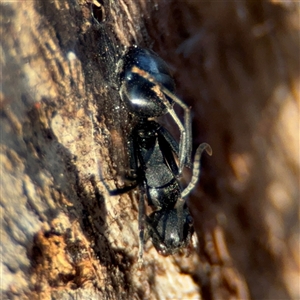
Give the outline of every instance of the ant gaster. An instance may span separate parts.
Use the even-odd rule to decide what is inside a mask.
[[[185,103],[174,95],[175,83],[169,72],[167,64],[153,51],[134,46],[129,48],[120,61],[118,68],[120,75],[119,79],[120,93],[122,99],[127,105],[131,113],[137,117],[138,123],[132,131],[128,141],[130,157],[130,163],[134,179],[140,186],[141,196],[139,200],[139,261],[142,262],[143,250],[145,241],[144,230],[146,226],[146,235],[151,238],[153,244],[159,253],[166,256],[177,252],[189,244],[193,233],[193,221],[186,203],[184,199],[196,185],[200,174],[200,160],[202,152],[206,150],[208,154],[212,154],[211,147],[205,143],[201,144],[196,151],[194,159],[192,180],[183,191],[178,180],[184,167],[192,167],[191,158],[192,142],[190,109]],[[169,113],[180,130],[180,139],[179,144],[167,130],[152,119]],[[184,110],[184,122],[182,123],[173,109],[174,102]],[[145,198],[155,211],[148,216],[145,213]],[[175,157],[179,159],[177,163]]]

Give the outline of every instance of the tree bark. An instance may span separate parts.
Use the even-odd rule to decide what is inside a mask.
[[[1,3],[1,142],[1,264],[2,276],[1,287],[3,299],[270,299],[299,298],[299,222],[297,214],[299,191],[299,5],[261,1],[238,2],[166,1],[127,0],[94,2],[95,15],[101,23],[97,25],[91,15],[91,3],[82,0],[68,1],[26,1]],[[132,128],[132,118],[120,98],[116,85],[117,63],[126,47],[134,44],[153,49],[169,63],[177,84],[177,94],[191,107],[194,115],[193,128],[194,147],[205,140],[213,149],[213,156],[203,159],[201,182],[188,201],[199,242],[198,249],[168,257],[159,256],[149,240],[145,247],[143,267],[138,265],[138,188],[119,196],[109,196],[108,190],[124,186],[124,176],[128,170],[127,137]],[[176,129],[166,116],[162,121],[176,136]]]

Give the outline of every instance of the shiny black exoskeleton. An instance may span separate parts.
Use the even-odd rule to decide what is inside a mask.
[[[140,244],[139,259],[142,260],[144,241],[144,224],[146,224],[147,233],[158,252],[164,255],[174,254],[180,249],[187,246],[190,242],[194,230],[192,225],[193,221],[186,203],[183,198],[187,196],[196,184],[199,177],[201,155],[204,149],[211,155],[211,149],[209,145],[204,143],[199,146],[195,155],[192,180],[183,191],[178,180],[183,168],[191,166],[191,126],[190,111],[186,104],[174,95],[175,85],[166,63],[153,51],[136,47],[130,47],[119,63],[119,69],[120,79],[119,84],[121,97],[131,111],[138,119],[138,123],[131,133],[129,140],[129,147],[131,162],[131,167],[139,184],[141,192],[141,198],[139,202],[139,216]],[[179,144],[167,130],[152,119],[163,115],[169,113],[179,128],[181,135]],[[184,123],[180,121],[173,108],[174,102],[184,109]],[[149,205],[155,210],[149,216],[145,215],[144,201],[146,197]]]
[[[130,147],[132,160],[131,164],[132,168],[136,171],[141,183],[141,206],[144,202],[144,196],[146,196],[149,205],[156,209],[153,213],[145,217],[148,236],[152,239],[152,243],[160,254],[165,255],[169,255],[175,253],[180,249],[188,245],[193,233],[192,218],[187,207],[186,203],[182,201],[181,188],[177,178],[178,172],[178,168],[173,154],[178,155],[178,145],[168,131],[156,122],[147,120],[143,120],[134,129],[130,138],[131,143]],[[144,243],[143,231],[141,231],[140,240],[142,248]],[[143,229],[142,219],[145,215],[140,215],[140,229]],[[143,212],[144,207],[140,207],[140,213]],[[139,253],[141,258],[142,252]]]
[[[141,120],[158,117],[169,113],[180,130],[179,155],[179,174],[181,173],[184,166],[191,166],[191,146],[192,142],[191,127],[190,108],[181,100],[174,95],[175,85],[174,81],[169,71],[167,64],[154,52],[148,49],[144,49],[134,46],[129,48],[127,52],[120,61],[119,65],[120,79],[119,85],[121,97],[127,105],[132,113],[136,115]],[[178,104],[184,111],[184,123],[181,122],[173,108],[174,103]]]
[[[191,216],[188,208],[186,202],[178,203],[178,205],[171,209],[161,209],[153,212],[147,219],[147,224],[148,234],[150,237],[154,246],[159,253],[165,256],[175,254],[181,249],[186,247],[190,244],[191,238],[194,232],[193,223],[193,219]]]

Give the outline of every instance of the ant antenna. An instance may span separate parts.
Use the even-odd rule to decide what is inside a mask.
[[[187,187],[182,191],[182,198],[186,197],[192,190],[196,185],[198,181],[200,176],[200,172],[201,164],[200,162],[203,151],[206,150],[206,151],[211,157],[212,153],[212,149],[209,144],[205,143],[201,143],[203,144],[200,144],[196,151],[194,159],[193,168],[193,172],[191,180]]]

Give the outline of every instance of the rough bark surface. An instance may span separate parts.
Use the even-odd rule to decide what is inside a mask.
[[[91,16],[91,3],[84,0],[50,1],[1,2],[1,73],[0,116],[1,178],[0,182],[1,224],[1,299],[283,299],[299,299],[299,221],[298,216],[299,180],[299,5],[291,2],[257,1],[208,2],[187,0],[162,1],[126,0],[101,2],[97,12],[101,25],[95,23]],[[166,60],[174,73],[178,95],[192,107],[194,147],[205,140],[213,147],[213,157],[203,159],[201,183],[189,199],[199,243],[198,249],[191,249],[188,258],[184,253],[166,258],[158,255],[150,242],[146,243],[143,268],[139,268],[137,259],[138,245],[138,188],[127,194],[111,197],[106,189],[123,186],[128,162],[125,136],[131,131],[132,120],[120,98],[114,82],[116,63],[125,47],[133,44],[152,48]],[[167,117],[164,122],[173,131],[172,124]]]

